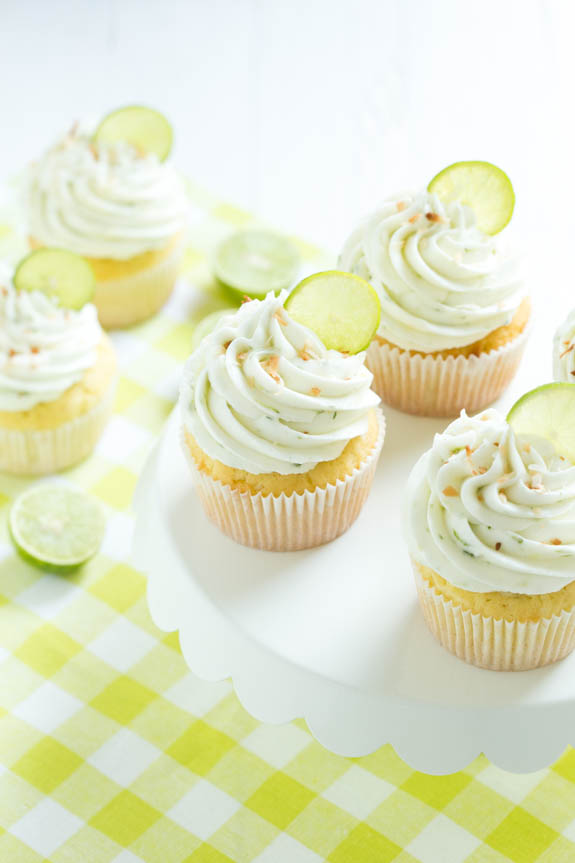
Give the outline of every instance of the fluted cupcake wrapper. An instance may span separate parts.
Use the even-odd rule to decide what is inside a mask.
[[[185,243],[181,240],[169,255],[147,269],[124,277],[97,282],[93,301],[97,308],[100,322],[104,328],[109,329],[130,326],[145,320],[155,314],[165,303],[171,294],[180,272]]]
[[[18,475],[40,475],[57,472],[72,466],[86,458],[95,447],[113,410],[115,390],[115,382],[96,405],[87,412],[54,428],[42,430],[30,430],[0,429],[0,471]]]
[[[516,372],[523,353],[528,335],[527,327],[521,334],[500,348],[477,355],[466,356],[462,355],[446,357],[414,354],[391,345],[373,340],[367,351],[366,364],[374,376],[372,387],[386,404],[404,412],[428,417],[444,417],[457,416],[464,407],[470,413],[475,413],[493,402],[509,384]]]
[[[413,561],[413,567],[420,604],[427,623],[433,634],[444,647],[459,658],[478,667],[499,671],[523,671],[550,664],[563,658],[575,648],[575,609],[534,622],[522,622],[497,619],[473,613],[447,600],[425,580]]]
[[[240,544],[260,549],[275,551],[294,551],[325,544],[345,532],[355,521],[368,496],[385,436],[385,419],[378,409],[379,434],[376,443],[362,464],[344,479],[315,490],[277,496],[242,492],[224,484],[198,469],[186,443],[182,442],[202,504],[209,518],[227,535]]]

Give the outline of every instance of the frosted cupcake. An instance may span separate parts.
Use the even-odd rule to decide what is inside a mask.
[[[553,350],[553,374],[554,380],[564,382],[575,383],[575,308],[556,331],[554,339]]]
[[[107,328],[128,326],[150,317],[162,306],[171,293],[179,271],[188,216],[188,203],[182,182],[172,166],[162,162],[154,152],[145,152],[128,140],[95,140],[93,132],[74,128],[41,157],[31,168],[28,195],[28,215],[31,247],[49,246],[67,249],[85,257],[91,264],[97,280],[94,298],[101,324]]]
[[[497,411],[490,409],[472,418],[463,413],[434,439],[433,447],[417,462],[408,482],[406,505],[407,539],[415,573],[420,602],[429,627],[441,643],[460,658],[475,665],[496,670],[524,670],[553,662],[572,652],[575,642],[575,465],[557,452],[548,440],[517,434]]]
[[[13,286],[9,269],[4,266],[0,272],[0,471],[18,474],[43,474],[62,470],[80,461],[92,451],[112,411],[116,363],[113,348],[100,327],[95,307],[91,303],[76,311],[60,307],[56,300],[39,291],[18,291]]]
[[[384,422],[377,395],[370,389],[372,376],[364,364],[364,353],[348,355],[327,348],[313,331],[292,319],[284,307],[285,292],[245,303],[235,314],[224,317],[191,356],[185,366],[180,401],[183,424],[183,443],[205,511],[223,532],[242,544],[264,549],[282,551],[312,547],[330,541],[351,527],[367,497],[383,442]]]
[[[445,203],[434,193],[427,191],[399,195],[387,201],[357,228],[345,244],[338,266],[368,279],[378,292],[382,307],[381,324],[367,355],[367,364],[374,375],[374,387],[386,403],[406,412],[429,416],[453,416],[463,408],[471,412],[483,408],[498,397],[514,376],[525,346],[530,309],[514,258],[509,256],[499,240],[480,229],[474,209],[458,201]]]

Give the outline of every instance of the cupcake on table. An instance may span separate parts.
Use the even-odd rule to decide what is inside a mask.
[[[367,354],[367,364],[374,375],[374,387],[386,403],[405,412],[428,416],[454,416],[463,408],[473,413],[491,403],[500,395],[515,374],[525,346],[530,308],[515,260],[504,248],[496,235],[510,222],[515,201],[512,185],[503,171],[486,162],[459,162],[440,172],[423,192],[402,194],[389,199],[351,234],[340,256],[339,266],[370,281],[379,295],[382,307],[381,324]]]
[[[75,126],[31,167],[28,192],[28,218],[31,247],[49,246],[67,249],[85,257],[92,266],[96,279],[94,301],[102,325],[107,328],[129,326],[152,316],[168,299],[179,272],[188,217],[188,204],[182,180],[166,160],[172,145],[172,130],[167,120],[155,110],[137,106],[118,110],[107,116],[94,131]]]
[[[551,663],[564,657],[575,648],[575,386],[551,383],[529,393],[517,402],[506,419],[492,408],[470,418],[465,412],[434,439],[431,449],[417,462],[408,482],[406,505],[407,540],[422,610],[432,632],[446,649],[474,665],[496,670],[524,670]]]
[[[71,253],[46,248],[32,253],[20,263],[13,277],[7,265],[0,268],[0,471],[18,474],[44,474],[59,471],[80,461],[90,453],[96,444],[112,411],[116,372],[116,361],[112,345],[99,324],[96,308],[90,301],[94,285],[93,271],[84,260]]]
[[[575,309],[573,309],[566,319],[559,327],[555,333],[553,347],[553,376],[556,381],[575,383]]]
[[[238,311],[222,318],[189,358],[184,371],[180,400],[183,428],[183,445],[203,505],[212,522],[237,542],[257,548],[279,551],[302,549],[326,543],[346,531],[355,520],[368,495],[384,438],[384,418],[378,407],[379,398],[371,389],[372,375],[364,365],[364,348],[369,344],[379,320],[379,302],[373,288],[363,280],[345,273],[331,272],[313,275],[299,284],[289,296],[287,291],[243,303]]]

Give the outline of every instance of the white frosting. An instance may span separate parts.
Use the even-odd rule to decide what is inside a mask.
[[[385,202],[381,208],[362,223],[346,242],[339,261],[339,267],[368,279],[378,292],[382,306],[379,336],[404,349],[428,352],[463,347],[481,339],[499,327],[509,323],[521,301],[523,293],[515,262],[502,251],[499,240],[483,233],[477,226],[474,211],[459,203],[444,204],[433,194],[423,192],[418,194],[408,193]]]
[[[518,437],[497,411],[491,409],[471,418],[463,412],[443,433],[435,436],[433,446],[417,463],[407,484],[406,517],[408,545],[415,559],[434,570],[457,587],[476,592],[499,591],[526,594],[553,593],[575,579],[575,466],[556,454],[551,443],[541,439]]]
[[[182,182],[171,166],[160,162],[154,154],[141,156],[126,142],[94,146],[88,134],[70,133],[30,168],[28,200],[30,234],[43,245],[61,247],[88,257],[126,259],[163,246],[184,228],[188,213],[188,203]]]
[[[304,473],[319,463],[337,458],[351,439],[367,432],[369,411],[378,404],[379,398],[370,388],[372,376],[365,366],[363,353],[349,356],[327,349],[312,331],[291,319],[283,307],[288,291],[283,291],[277,298],[271,293],[262,301],[253,300],[244,304],[236,313],[224,317],[190,357],[185,367],[180,399],[185,427],[209,456],[231,467],[257,474],[271,472],[285,474]]]
[[[96,363],[98,346],[103,338],[95,307],[90,303],[77,312],[61,308],[50,298],[41,292],[16,291],[10,281],[10,271],[2,269],[0,273],[0,411],[26,411],[38,404],[56,400],[69,388],[82,379],[83,374]]]
[[[553,354],[553,374],[556,381],[575,383],[575,308],[556,331],[554,339]]]

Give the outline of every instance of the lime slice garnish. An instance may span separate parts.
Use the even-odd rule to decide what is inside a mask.
[[[126,142],[142,153],[154,153],[160,161],[164,161],[168,156],[171,150],[173,141],[173,131],[169,122],[159,111],[143,106],[128,106],[116,110],[107,115],[102,121],[94,134],[94,143],[114,143],[120,141]]]
[[[9,516],[9,530],[15,546],[25,559],[39,567],[57,571],[64,571],[76,568],[91,558],[99,550],[105,530],[105,517],[101,505],[93,498],[83,492],[66,486],[41,484],[30,488],[21,494],[12,505]]]
[[[256,298],[263,298],[270,291],[277,292],[290,286],[297,276],[300,265],[300,257],[292,243],[284,237],[271,231],[249,229],[236,232],[222,241],[216,249],[213,265],[215,274],[220,282],[237,292]]]
[[[62,307],[76,310],[80,309],[93,298],[95,278],[92,268],[84,258],[66,250],[47,247],[43,247],[32,252],[22,259],[15,272],[13,281],[16,290],[41,291],[57,299]]]
[[[215,311],[209,314],[200,321],[195,328],[192,334],[191,343],[191,350],[193,351],[197,348],[204,338],[212,332],[223,317],[236,311],[236,308],[228,308]]]
[[[517,434],[531,435],[549,440],[555,447],[557,453],[575,463],[575,384],[557,382],[541,386],[525,394],[516,402],[508,413],[507,420]]]
[[[478,227],[485,233],[493,235],[501,231],[511,219],[515,203],[515,195],[512,184],[505,172],[491,163],[482,161],[463,161],[452,164],[439,173],[429,182],[428,190],[438,196],[445,203],[458,201],[472,208],[475,213]]]
[[[355,275],[334,270],[314,274],[301,281],[290,294],[285,304],[285,308],[293,319],[313,330],[319,337],[327,348],[353,354],[366,349],[374,336],[379,325],[381,309],[380,302],[375,290],[367,281]]]

